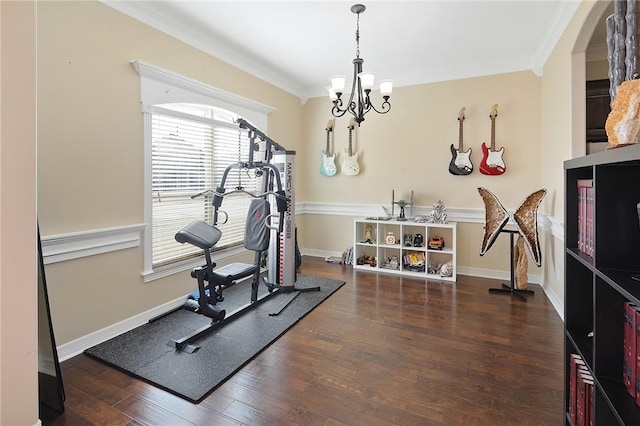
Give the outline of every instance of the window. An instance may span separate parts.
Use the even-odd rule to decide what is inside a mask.
[[[203,251],[190,245],[176,243],[174,234],[193,220],[204,220],[212,224],[213,216],[212,196],[203,196],[192,199],[193,195],[209,189],[213,190],[220,184],[223,172],[232,163],[248,159],[249,143],[246,131],[240,131],[235,121],[239,116],[266,130],[266,114],[270,108],[185,78],[139,61],[133,61],[141,77],[141,94],[145,127],[145,223],[145,282],[200,264]],[[214,250],[221,256],[232,248],[242,248],[245,219],[250,199],[246,197],[232,195],[225,198],[221,208],[229,215],[228,223],[218,225],[224,235]],[[247,191],[260,190],[260,181],[253,172],[232,170],[224,183],[227,190],[240,185]]]
[[[214,189],[221,183],[222,175],[228,165],[249,158],[249,142],[245,131],[240,131],[234,123],[236,116],[230,112],[199,105],[171,104],[154,108],[152,114],[152,262],[154,268],[201,255],[201,250],[191,245],[176,243],[174,236],[177,231],[194,220],[213,222],[212,196],[204,196],[192,199],[193,195],[209,189]],[[241,196],[225,198],[222,208],[228,215],[228,222],[217,224],[223,234],[214,251],[242,244],[249,198]],[[245,190],[253,192],[260,189],[259,179],[251,172],[233,172],[228,175],[225,185],[227,189],[242,186]]]

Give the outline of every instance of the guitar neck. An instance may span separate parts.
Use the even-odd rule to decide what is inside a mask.
[[[328,156],[329,154],[330,139],[330,135],[331,131],[328,129],[327,128],[326,146],[325,152]]]
[[[352,148],[352,134],[355,128],[355,122],[354,118],[351,118],[348,126],[349,132],[349,139],[348,152],[349,156],[353,155]]]
[[[495,151],[495,117],[492,117],[491,134],[491,151]]]
[[[459,151],[462,151],[463,149],[463,120],[460,120],[459,118]]]

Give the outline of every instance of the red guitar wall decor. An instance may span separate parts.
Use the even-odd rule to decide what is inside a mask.
[[[502,158],[504,151],[504,147],[502,147],[496,151],[495,146],[495,120],[497,116],[497,112],[498,104],[494,104],[490,115],[491,123],[491,145],[489,149],[484,141],[482,144],[483,158],[479,167],[481,173],[487,175],[500,175],[506,172],[506,166]]]

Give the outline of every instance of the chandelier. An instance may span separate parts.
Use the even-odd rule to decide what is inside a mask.
[[[356,41],[356,58],[352,61],[354,68],[352,85],[350,97],[345,107],[341,97],[344,92],[346,80],[345,76],[334,76],[330,78],[331,86],[327,88],[330,98],[333,103],[332,114],[336,117],[342,117],[348,110],[354,117],[359,126],[361,122],[365,120],[364,116],[371,110],[373,110],[380,114],[386,114],[391,108],[389,101],[392,91],[393,81],[389,80],[384,80],[379,83],[379,89],[384,101],[379,109],[373,106],[370,99],[370,93],[374,85],[375,74],[370,72],[363,72],[362,67],[364,60],[360,57],[359,38],[359,17],[366,9],[364,5],[360,4],[356,4],[351,7],[351,12],[357,14]]]

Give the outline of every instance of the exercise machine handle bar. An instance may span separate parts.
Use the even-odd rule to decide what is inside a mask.
[[[222,204],[223,197],[235,193],[242,193],[254,198],[265,198],[270,195],[274,196],[277,209],[280,217],[279,224],[280,232],[284,223],[284,213],[287,211],[290,200],[282,188],[281,178],[277,167],[269,163],[259,162],[253,164],[253,168],[269,169],[273,172],[268,174],[275,177],[277,191],[269,190],[256,195],[241,188],[237,188],[227,193],[224,187],[227,177],[230,171],[236,168],[243,169],[249,166],[245,163],[238,163],[229,165],[223,173],[219,186],[214,190],[209,189],[193,195],[190,197],[193,199],[203,195],[213,195],[212,205],[214,206],[214,225],[218,224],[218,217],[219,209]],[[274,229],[267,221],[266,224],[270,229]]]
[[[228,192],[220,193],[210,189],[203,191],[198,193],[191,196],[191,199],[194,199],[204,195],[212,195],[222,197],[236,193],[242,193],[247,195],[253,198],[261,198],[270,195],[272,195],[279,199],[281,199],[288,203],[289,199],[287,197],[281,194],[274,191],[269,191],[259,194],[255,194],[245,190],[241,189],[236,189]]]

